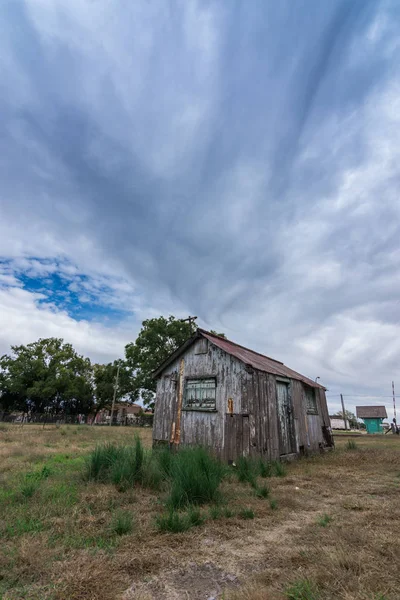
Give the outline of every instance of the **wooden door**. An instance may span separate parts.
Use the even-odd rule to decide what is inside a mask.
[[[250,436],[249,419],[248,415],[234,414],[228,414],[225,415],[224,449],[225,459],[230,463],[237,460],[241,456],[248,456],[250,448]]]
[[[293,410],[290,392],[289,383],[277,381],[276,384],[278,421],[279,441],[280,455],[290,454],[296,452],[294,420]]]

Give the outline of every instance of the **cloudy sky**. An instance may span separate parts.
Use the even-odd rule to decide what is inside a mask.
[[[8,351],[10,344],[31,342],[40,337],[60,336],[97,361],[107,361],[122,355],[125,343],[134,339],[144,318],[172,314],[177,316],[198,315],[200,326],[224,331],[231,339],[270,355],[313,378],[319,376],[329,390],[331,412],[339,408],[338,393],[343,392],[350,409],[356,404],[390,404],[391,380],[397,380],[400,394],[400,11],[399,1],[335,0],[275,1],[173,0],[2,0],[0,10],[0,353]]]

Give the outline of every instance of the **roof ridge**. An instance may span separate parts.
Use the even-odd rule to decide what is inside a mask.
[[[281,365],[284,365],[284,363],[259,352],[256,351],[244,346],[232,341],[227,338],[217,334],[212,333],[206,330],[200,328],[199,327],[197,331],[198,331],[205,334],[219,339],[230,343],[231,344],[250,352],[254,354],[256,354],[274,362]]]

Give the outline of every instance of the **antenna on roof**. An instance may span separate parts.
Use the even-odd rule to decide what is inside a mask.
[[[198,317],[196,316],[189,316],[189,317],[185,319],[181,319],[182,322],[188,322],[190,326]]]

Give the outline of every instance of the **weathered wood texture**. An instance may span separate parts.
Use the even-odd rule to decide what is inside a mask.
[[[316,451],[325,444],[322,429],[323,424],[329,426],[329,419],[324,390],[316,390],[317,414],[308,414],[304,386],[301,381],[291,379],[287,381],[284,412],[279,410],[277,386],[286,387],[274,375],[248,368],[244,363],[209,342],[205,346],[204,339],[196,340],[179,358],[165,369],[158,381],[153,433],[154,440],[170,441],[173,426],[177,417],[177,394],[180,360],[184,360],[183,378],[216,377],[216,411],[182,409],[180,442],[184,445],[197,444],[208,446],[226,460],[236,460],[241,455],[260,456],[270,460],[305,450]],[[233,413],[228,410],[228,399],[232,399]],[[286,417],[288,423],[279,422]]]
[[[184,364],[184,378],[209,377],[216,377],[216,411],[212,412],[204,410],[182,410],[181,419],[181,444],[201,444],[213,448],[218,454],[222,453],[224,446],[224,433],[225,415],[228,411],[228,399],[232,398],[234,413],[240,413],[241,389],[241,374],[245,366],[238,360],[210,343],[204,353],[204,339],[199,339],[183,354]],[[157,441],[169,441],[172,423],[175,417],[177,400],[176,395],[176,385],[172,380],[178,377],[180,357],[175,362],[170,364],[162,374],[158,381],[153,432],[153,439]]]

